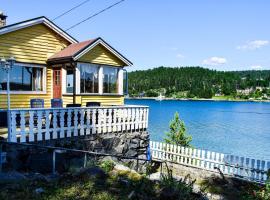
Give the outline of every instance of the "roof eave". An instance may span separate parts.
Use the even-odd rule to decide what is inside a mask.
[[[74,62],[73,58],[71,57],[60,57],[62,58],[57,58],[53,59],[55,58],[49,59],[48,58],[47,63],[50,64],[56,64],[70,62]]]
[[[5,26],[0,28],[0,35],[3,34],[15,31],[20,29],[29,27],[35,25],[43,23],[45,25],[60,35],[71,43],[78,43],[78,41],[55,24],[47,18],[43,16],[41,17],[35,18],[24,21],[17,23]]]
[[[96,39],[91,43],[75,54],[73,56],[74,61],[76,61],[81,57],[92,49],[99,44],[101,44],[117,57],[128,66],[132,66],[134,64],[126,58],[116,50],[112,47],[106,42],[101,38],[100,37]]]

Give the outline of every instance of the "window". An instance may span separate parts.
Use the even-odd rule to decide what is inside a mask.
[[[71,68],[67,68],[66,73],[66,93],[73,93],[74,87],[74,70]]]
[[[118,68],[110,67],[104,67],[103,70],[104,77],[103,78],[103,93],[118,93]]]
[[[128,72],[125,70],[123,70],[123,93],[126,95],[128,95]]]
[[[43,68],[39,67],[25,66],[16,64],[10,71],[10,90],[13,91],[42,91],[43,89]],[[0,74],[0,91],[7,90],[7,74],[2,72]]]
[[[98,73],[99,69],[98,65],[93,64],[81,63],[80,64],[80,87],[81,93],[97,93],[99,92],[98,81]]]
[[[55,85],[59,86],[61,83],[61,76],[60,78],[61,71],[60,70],[56,70],[54,71],[55,75]]]

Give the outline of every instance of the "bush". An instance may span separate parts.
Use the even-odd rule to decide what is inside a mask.
[[[243,195],[243,199],[248,200],[270,200],[270,170],[268,170],[268,177],[267,181],[266,181],[264,186],[258,186],[256,185],[252,187],[247,191],[245,195]]]
[[[108,173],[108,172],[112,171],[115,165],[115,163],[113,161],[109,160],[104,160],[106,161],[102,161],[99,166],[106,172]]]
[[[167,172],[166,174],[161,174],[161,184],[160,182],[161,188],[161,199],[177,199],[181,200],[188,199],[194,199],[193,192],[193,186],[196,180],[191,180],[190,175],[188,175],[183,179],[177,180],[173,177],[172,172],[172,170],[168,168],[167,163],[164,164],[166,164]]]

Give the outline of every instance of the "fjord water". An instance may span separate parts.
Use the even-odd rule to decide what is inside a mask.
[[[171,100],[158,101],[152,100],[143,100],[145,99],[135,100],[127,99],[124,103],[135,105],[146,105],[150,107],[149,120],[149,130],[151,140],[158,141],[162,141],[165,136],[165,132],[169,130],[169,123],[176,111],[180,113],[180,118],[186,123],[187,131],[193,138],[192,145],[195,147],[209,150],[219,152],[254,158],[261,159],[270,160],[270,103],[256,102],[239,102],[217,101],[193,101]]]

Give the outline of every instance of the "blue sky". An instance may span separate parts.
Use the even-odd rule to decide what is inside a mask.
[[[69,31],[69,33],[80,41],[101,36],[114,47],[133,62],[134,66],[129,70],[135,70],[146,69],[161,66],[202,66],[215,69],[222,70],[266,69],[270,69],[270,25],[269,21],[270,17],[270,0],[166,0],[126,0],[123,3]],[[8,24],[13,23],[43,15],[51,19],[81,2],[84,0],[0,0],[0,10],[3,10],[8,16]],[[96,12],[117,1],[118,0],[91,0],[87,3],[56,21],[54,22],[64,29],[65,29]]]

